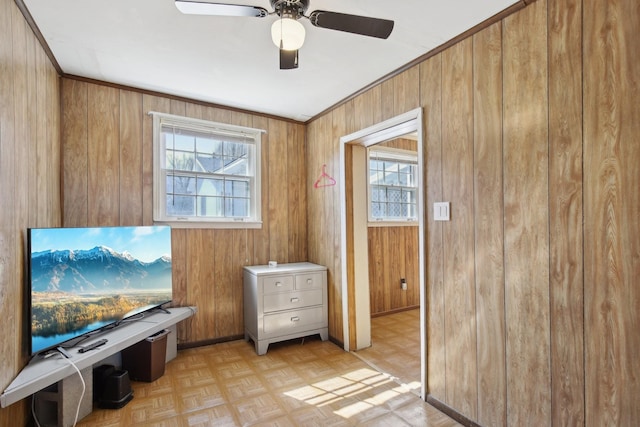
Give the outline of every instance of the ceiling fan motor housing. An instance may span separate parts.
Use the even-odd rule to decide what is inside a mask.
[[[280,17],[287,17],[297,19],[302,16],[303,16],[307,9],[309,4],[309,0],[271,0],[271,4],[276,14]]]

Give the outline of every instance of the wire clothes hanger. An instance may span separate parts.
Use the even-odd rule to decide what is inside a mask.
[[[323,187],[332,186],[336,184],[336,183],[335,179],[326,173],[326,164],[323,164],[322,169],[322,173],[319,178],[315,181],[314,186],[314,188],[319,188]]]

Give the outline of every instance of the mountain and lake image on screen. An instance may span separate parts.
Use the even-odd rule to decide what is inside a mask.
[[[135,227],[55,228],[29,229],[30,262],[29,281],[30,286],[31,354],[36,353],[156,307],[171,301],[172,297],[171,231],[169,226],[139,226]]]

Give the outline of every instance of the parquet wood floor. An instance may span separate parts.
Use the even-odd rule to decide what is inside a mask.
[[[372,318],[371,325],[372,346],[354,353],[360,358],[381,372],[388,374],[397,381],[411,389],[416,395],[420,395],[421,378],[420,347],[420,328],[419,324],[420,310],[415,309]]]
[[[460,425],[417,397],[409,388],[400,384],[389,375],[375,370],[361,359],[328,341],[322,342],[318,337],[310,337],[305,340],[296,340],[270,345],[267,355],[257,356],[253,344],[242,340],[179,351],[177,358],[168,363],[164,375],[153,383],[133,382],[134,399],[122,408],[115,410],[97,408],[89,415],[79,422],[78,426],[104,427],[127,426],[283,426],[425,426],[444,427]]]

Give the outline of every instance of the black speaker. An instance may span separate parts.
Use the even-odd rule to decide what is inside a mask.
[[[113,409],[117,409],[126,405],[133,397],[133,390],[132,390],[128,372],[125,370],[114,370],[105,378],[103,394],[98,400],[98,405],[100,408]]]

